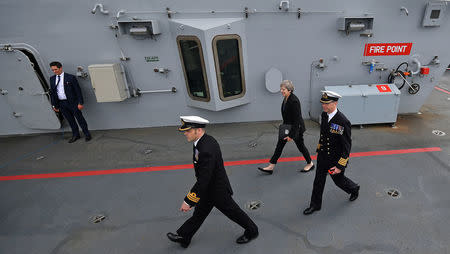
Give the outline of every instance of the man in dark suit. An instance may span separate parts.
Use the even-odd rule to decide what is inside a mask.
[[[305,209],[303,212],[306,216],[321,209],[323,192],[327,174],[330,174],[332,179],[336,185],[350,195],[349,201],[355,201],[359,194],[360,187],[355,183],[344,175],[344,172],[348,162],[351,148],[351,123],[337,108],[338,99],[342,96],[334,92],[330,91],[322,91],[321,101],[323,110],[321,117],[320,134],[320,140],[317,147],[317,169],[314,181],[311,200],[309,208]]]
[[[184,133],[189,142],[193,142],[193,159],[195,174],[197,181],[185,198],[179,210],[186,212],[195,207],[193,216],[186,221],[175,233],[167,233],[168,238],[172,241],[177,242],[184,248],[188,247],[193,236],[211,211],[214,206],[230,219],[245,229],[244,234],[235,240],[239,244],[247,243],[258,236],[258,227],[236,203],[232,197],[233,192],[225,170],[220,147],[216,140],[213,137],[206,134],[204,129],[208,121],[198,116],[181,116],[183,125],[178,129]]]
[[[50,62],[50,68],[56,74],[50,77],[50,94],[53,110],[56,112],[61,112],[66,120],[68,121],[72,131],[72,137],[69,141],[69,143],[73,143],[80,138],[79,130],[75,118],[82,129],[85,136],[85,140],[87,141],[91,140],[91,135],[88,129],[87,123],[84,118],[81,111],[83,108],[83,99],[80,87],[75,76],[64,72],[63,71],[61,62]]]

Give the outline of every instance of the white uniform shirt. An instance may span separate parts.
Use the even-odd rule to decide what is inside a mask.
[[[56,74],[55,81],[55,85],[57,85],[57,93],[59,100],[66,100],[67,98],[64,89],[64,72],[62,72],[59,76],[60,76],[60,80],[58,84],[58,74],[57,76]]]
[[[327,112],[328,118],[328,122],[335,116],[337,112],[337,107],[333,112],[329,114]]]

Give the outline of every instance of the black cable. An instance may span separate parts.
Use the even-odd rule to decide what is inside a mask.
[[[406,72],[409,65],[408,62],[404,62],[402,63],[397,67],[396,71],[398,71],[400,67],[404,64],[406,64],[406,66],[405,70]]]
[[[402,84],[398,87],[399,90],[403,88],[406,82],[406,78],[403,71],[399,71],[400,67],[405,64],[406,64],[405,72],[409,71],[408,70],[408,66],[409,66],[408,62],[402,62],[396,69],[395,71],[390,73],[388,77],[388,83],[394,83],[394,81],[397,76],[401,76],[403,80]]]

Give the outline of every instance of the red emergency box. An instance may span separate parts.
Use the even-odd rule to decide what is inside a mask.
[[[427,75],[429,74],[429,67],[425,66],[423,67],[421,67],[420,72],[420,74]]]

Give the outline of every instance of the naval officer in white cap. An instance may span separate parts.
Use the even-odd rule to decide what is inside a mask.
[[[195,207],[193,216],[186,221],[175,233],[168,233],[167,235],[170,240],[178,243],[185,248],[189,246],[191,239],[211,211],[214,206],[230,219],[238,224],[245,229],[244,234],[237,238],[236,242],[240,244],[247,243],[258,236],[258,227],[240,207],[236,203],[232,197],[233,192],[225,170],[220,147],[216,140],[213,137],[206,134],[204,128],[209,121],[203,118],[196,116],[180,116],[183,125],[178,130],[183,132],[189,142],[193,142],[193,159],[195,174],[197,181],[185,197],[180,209],[181,211],[186,212]]]
[[[329,174],[336,185],[350,195],[349,201],[355,201],[359,194],[359,186],[344,175],[345,169],[348,163],[352,140],[351,139],[351,122],[337,108],[338,101],[341,97],[338,93],[330,91],[322,91],[322,96],[320,100],[323,111],[321,116],[320,135],[320,139],[317,148],[317,168],[313,186],[313,190],[309,207],[303,211],[306,216],[321,209],[323,192],[327,174]]]

